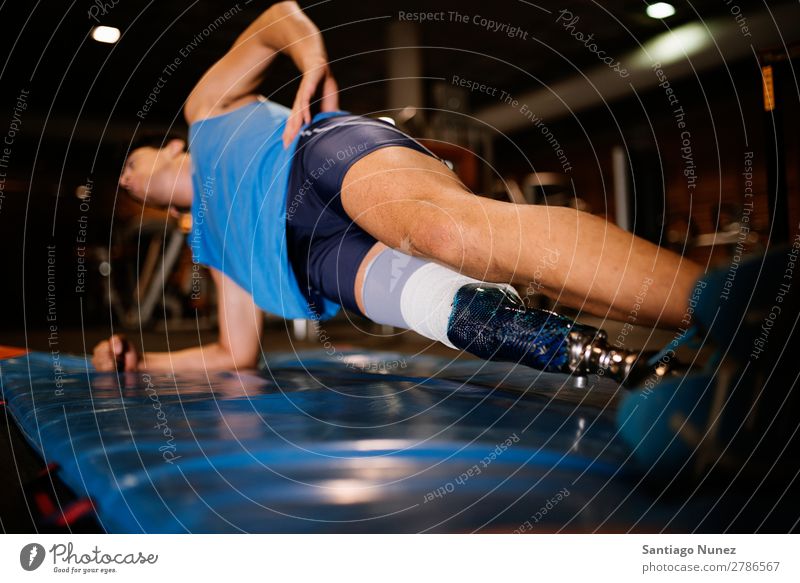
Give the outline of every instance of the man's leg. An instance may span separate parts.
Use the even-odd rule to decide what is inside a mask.
[[[673,328],[681,325],[693,287],[703,272],[699,265],[636,237],[598,217],[566,208],[504,203],[476,196],[469,192],[452,172],[434,158],[405,147],[387,147],[368,154],[353,164],[346,174],[342,186],[342,203],[347,214],[368,233],[388,246],[440,262],[476,279],[533,286],[564,304],[601,316],[624,319],[636,313],[637,323]]]
[[[518,363],[546,372],[573,373],[579,375],[602,374],[631,388],[651,374],[663,376],[670,372],[666,365],[649,365],[647,355],[609,346],[605,332],[549,311],[526,307],[513,287],[503,284],[482,282],[432,261],[416,258],[378,243],[366,254],[356,277],[354,296],[361,312],[374,322],[414,331],[426,337],[485,359]]]

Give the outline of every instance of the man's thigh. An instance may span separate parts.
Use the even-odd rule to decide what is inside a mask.
[[[421,249],[411,248],[417,241],[412,240],[414,234],[437,226],[456,225],[461,219],[460,212],[464,205],[475,204],[477,197],[468,191],[454,173],[442,162],[430,156],[405,147],[386,147],[373,152],[353,164],[346,174],[342,183],[342,203],[345,211],[360,227],[385,244],[391,247],[424,254]]]
[[[516,205],[476,196],[467,189],[450,169],[436,158],[405,148],[387,147],[371,153],[351,166],[342,183],[342,201],[345,212],[363,229],[384,244],[412,255],[433,260],[474,278],[494,282],[508,282],[527,277],[519,272],[521,257],[532,249],[523,242],[523,233],[544,231],[541,221],[530,215],[536,211],[532,205]],[[534,252],[537,248],[535,241],[531,243]]]

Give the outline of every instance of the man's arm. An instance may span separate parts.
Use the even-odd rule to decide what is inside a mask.
[[[269,8],[256,19],[238,38],[231,49],[214,65],[208,70],[193,90],[186,102],[184,114],[188,123],[225,112],[254,97],[267,69],[280,51],[289,56],[304,76],[313,71],[321,72],[324,79],[327,75],[327,56],[320,32],[295,2],[282,2]],[[327,94],[331,86],[325,86]],[[324,111],[327,104],[323,103]]]
[[[125,347],[121,337],[116,336],[97,345],[94,351],[93,363],[98,370],[115,370],[117,359],[123,359],[125,370],[172,371],[193,370],[225,370],[256,367],[260,351],[260,335],[264,315],[255,305],[251,296],[233,281],[216,270],[210,269],[217,288],[218,302],[219,338],[217,342],[172,352],[146,352],[139,359],[134,350]]]

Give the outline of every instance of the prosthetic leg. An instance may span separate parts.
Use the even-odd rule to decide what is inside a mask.
[[[650,375],[663,376],[670,373],[666,364],[648,364],[647,355],[609,346],[605,332],[549,311],[527,308],[511,286],[481,282],[434,263],[424,261],[388,248],[375,258],[366,271],[363,293],[366,315],[375,322],[413,330],[427,337],[488,360],[515,362],[548,372],[573,373],[582,376],[597,374],[607,376],[627,386],[634,386]]]
[[[570,319],[549,311],[525,307],[517,295],[502,288],[480,283],[470,283],[463,286],[456,292],[448,327],[448,337],[455,346],[485,359],[518,362],[546,372],[572,373],[581,376],[596,374],[607,376],[627,386],[634,386],[651,374],[664,375],[670,372],[663,364],[648,365],[649,354],[630,351],[610,346],[607,341],[607,334],[602,330],[577,323]]]

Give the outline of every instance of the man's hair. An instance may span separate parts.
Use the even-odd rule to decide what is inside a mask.
[[[150,147],[158,149],[162,148],[172,140],[176,139],[185,141],[186,137],[175,131],[166,132],[148,131],[143,131],[136,136],[128,149],[124,154],[125,160],[130,153],[139,148],[146,147]]]
[[[132,152],[139,148],[148,147],[159,149],[167,145],[171,140],[176,139],[186,141],[186,138],[178,132],[173,131],[167,132],[160,132],[149,130],[151,131],[144,131],[136,135],[127,150],[123,145],[119,146],[117,157],[121,159],[122,163],[126,163],[128,158]],[[145,204],[141,201],[137,200],[138,205]],[[149,202],[146,206],[156,206]]]

